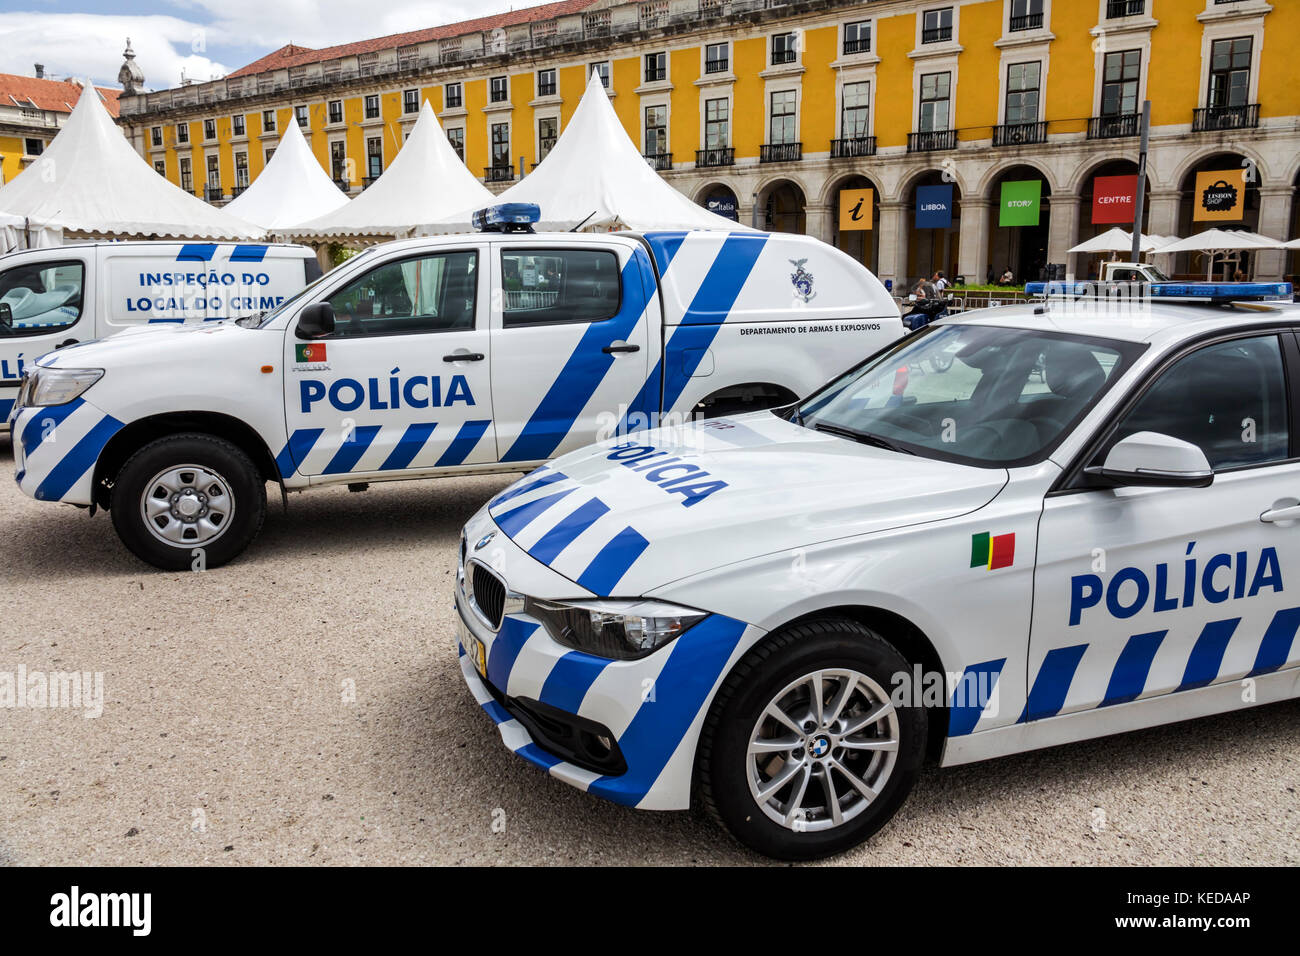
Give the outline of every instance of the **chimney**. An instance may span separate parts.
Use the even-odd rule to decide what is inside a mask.
[[[40,63],[34,63],[35,71],[35,78],[40,79],[45,79],[45,72],[44,65]]]

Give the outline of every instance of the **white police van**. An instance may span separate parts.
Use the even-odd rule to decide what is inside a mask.
[[[270,311],[322,274],[313,252],[304,246],[272,244],[144,241],[83,243],[20,251],[0,257],[0,428],[5,430],[24,369],[46,352],[144,325],[212,322]]]
[[[28,370],[13,416],[17,478],[22,491],[40,500],[109,508],[120,538],[141,558],[163,568],[215,567],[244,550],[264,522],[266,480],[288,489],[451,474],[524,471],[606,434],[633,432],[669,415],[786,403],[902,335],[898,309],[877,278],[850,257],[810,237],[767,233],[531,234],[537,206],[495,207],[478,217],[480,233],[391,242],[359,254],[251,327],[226,323],[127,334],[47,354]]]
[[[618,803],[650,809],[708,808],[742,843],[775,857],[812,858],[851,848],[882,826],[905,800],[926,754],[949,766],[1294,697],[1300,694],[1300,316],[1266,301],[1291,294],[1288,284],[1178,287],[1141,302],[1060,299],[972,313],[927,327],[788,407],[620,437],[557,459],[499,494],[465,525],[456,593],[462,672],[509,749],[563,781]]]

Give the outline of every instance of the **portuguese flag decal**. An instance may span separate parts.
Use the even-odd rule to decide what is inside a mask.
[[[321,343],[296,344],[296,361],[300,363],[320,363],[326,361],[326,345]]]
[[[1011,566],[1014,562],[1015,534],[1011,533],[993,536],[985,532],[972,535],[970,568],[983,567],[992,570]]]

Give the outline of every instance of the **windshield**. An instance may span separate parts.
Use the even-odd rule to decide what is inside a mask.
[[[1025,465],[1046,456],[1144,347],[1140,344],[1069,335],[1041,330],[968,325],[940,325],[906,339],[894,349],[841,377],[799,405],[790,417],[796,423],[853,440],[920,455],[987,466]]]
[[[295,303],[308,296],[326,280],[336,275],[334,270],[323,274],[297,293],[287,299],[273,309],[256,317],[250,325],[257,328],[264,327]],[[347,259],[345,264],[350,266],[372,253],[377,247],[372,246]]]
[[[1158,281],[1170,281],[1168,276],[1160,269],[1153,265],[1147,265],[1146,268],[1151,278]]]

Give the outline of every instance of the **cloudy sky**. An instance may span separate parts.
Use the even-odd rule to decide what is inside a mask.
[[[129,36],[150,90],[178,85],[182,74],[200,81],[223,75],[289,42],[310,47],[319,47],[451,22],[536,4],[536,0],[378,0],[367,3],[351,0],[69,0],[0,0],[0,71],[31,76],[34,62],[42,62],[49,74],[91,76],[98,85],[115,86],[125,38]]]

